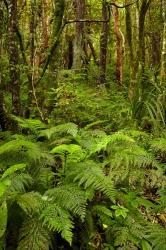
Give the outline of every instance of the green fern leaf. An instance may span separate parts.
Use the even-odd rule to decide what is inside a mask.
[[[40,137],[45,137],[49,139],[53,139],[57,134],[68,134],[74,136],[72,137],[76,137],[78,130],[78,128],[76,124],[72,123],[66,123],[64,124],[58,125],[49,129],[47,129],[41,132],[39,136]]]
[[[6,230],[7,224],[8,215],[7,204],[5,200],[0,207],[0,238],[3,236]]]
[[[75,214],[80,216],[82,220],[85,218],[87,201],[86,195],[85,191],[81,190],[80,188],[75,185],[71,184],[66,185],[60,186],[49,190],[44,194],[53,200],[52,201],[52,202],[56,202],[62,207]]]
[[[4,173],[1,178],[4,179],[2,178],[6,178],[6,177],[11,175],[17,171],[21,170],[26,168],[26,164],[22,163],[24,164],[17,164],[9,167]]]
[[[72,240],[72,236],[73,236],[72,232],[73,226],[73,222],[72,222],[70,214],[65,210],[57,204],[56,203],[54,204],[48,204],[48,205],[42,212],[40,218],[43,222],[43,224],[49,228],[49,230],[58,231],[56,232],[61,232],[62,237],[70,244],[71,244]]]
[[[42,224],[37,220],[34,218],[31,219],[27,218],[27,220],[25,220],[20,230],[19,240],[19,244],[18,245],[17,250],[49,250],[49,247],[51,243],[50,234],[48,230],[44,228]]]

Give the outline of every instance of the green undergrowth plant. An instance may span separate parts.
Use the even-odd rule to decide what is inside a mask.
[[[108,133],[100,128],[95,128],[96,123],[81,128],[71,121],[67,123],[54,126],[44,125],[38,121],[16,118],[20,133],[11,135],[6,132],[1,132],[0,155],[0,236],[1,249],[10,249],[12,240],[12,248],[20,250],[29,249],[35,250],[44,249],[84,249],[88,250],[95,249],[120,249],[165,250],[166,221],[165,212],[165,188],[166,184],[165,169],[166,142],[165,138],[157,138],[142,131],[125,129],[114,132]]]

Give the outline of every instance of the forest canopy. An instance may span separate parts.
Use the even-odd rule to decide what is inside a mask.
[[[166,250],[166,84],[166,0],[0,0],[0,250],[96,250]]]

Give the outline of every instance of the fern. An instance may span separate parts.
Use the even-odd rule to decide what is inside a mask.
[[[18,245],[17,250],[30,250],[28,249],[35,250],[42,250],[40,249],[48,250],[51,243],[51,239],[49,231],[37,220],[34,218],[27,218],[24,222],[20,230],[19,240],[19,244]]]
[[[1,178],[2,178],[2,179],[7,177],[11,175],[17,171],[18,171],[22,170],[26,168],[26,164],[15,164],[17,165],[10,166],[3,174]]]
[[[43,157],[45,156],[38,145],[35,143],[25,140],[14,140],[9,142],[8,142],[0,146],[0,159],[2,164],[3,162],[6,166],[6,162],[8,165],[12,165],[20,163],[24,163],[33,162],[39,160]]]
[[[43,205],[42,197],[39,193],[35,192],[28,192],[30,193],[25,193],[17,196],[16,199],[17,204],[19,205],[24,212],[28,215],[35,213],[40,213],[38,212],[42,209]]]
[[[26,190],[26,187],[28,187],[32,185],[33,183],[33,179],[29,174],[25,173],[19,173],[21,174],[16,174],[12,176],[10,180],[11,182],[11,184],[8,190],[9,193],[16,192],[23,192],[23,194]]]
[[[50,199],[51,197],[52,202],[55,202],[56,201],[60,206],[76,215],[80,216],[82,220],[85,218],[87,201],[86,193],[78,187],[77,186],[72,184],[67,184],[69,185],[63,185],[49,190],[44,194]]]
[[[70,214],[56,203],[52,203],[54,204],[50,204],[44,208],[41,214],[40,218],[43,222],[45,226],[46,226],[51,230],[61,232],[62,237],[70,244],[71,244],[72,240],[72,236],[73,236],[72,232],[73,226],[73,222],[72,222]]]
[[[104,229],[105,227],[107,228],[111,221],[111,218],[113,218],[113,214],[112,211],[105,206],[104,207],[104,203],[103,205],[94,205],[92,209],[92,213],[96,214],[100,219],[102,223]]]
[[[164,138],[159,138],[161,139],[153,140],[151,143],[151,147],[154,152],[157,153],[161,154],[162,157],[165,157],[166,155],[166,139]]]
[[[148,241],[150,241],[152,245],[154,250],[166,250],[166,229],[161,226],[157,224],[152,224],[146,227],[146,236],[145,236]]]
[[[79,186],[83,186],[86,189],[90,187],[91,187],[96,190],[98,190],[102,192],[108,197],[112,200],[114,200],[115,196],[115,192],[116,193],[114,189],[113,184],[110,178],[106,176],[104,176],[104,174],[99,164],[94,163],[96,162],[90,161],[86,161],[82,163],[76,163],[74,169],[72,166],[72,169],[66,171],[70,171],[70,173],[67,173],[70,178],[71,175],[75,183],[77,181]]]
[[[115,133],[112,135],[106,135],[103,131],[97,130],[93,130],[95,131],[86,131],[82,133],[82,134],[78,140],[81,146],[88,150],[89,151],[89,155],[99,152],[102,150],[106,150],[108,144],[112,144],[114,143],[126,141],[129,142],[134,142],[134,140],[130,137],[124,134],[120,133]]]
[[[7,215],[8,213],[7,204],[5,200],[0,206],[0,239],[2,238],[6,230],[7,224]]]
[[[17,122],[19,127],[22,127],[20,128],[25,129],[32,132],[33,134],[38,135],[40,131],[46,128],[46,125],[42,122],[40,120],[32,119],[24,119],[20,117],[17,117],[13,115],[11,116],[13,120]]]
[[[74,136],[72,137],[76,137],[78,130],[78,128],[76,124],[72,123],[65,123],[65,124],[54,126],[56,127],[52,127],[49,129],[47,129],[41,132],[39,136],[40,137],[45,137],[49,139],[53,139],[57,134],[68,134]]]

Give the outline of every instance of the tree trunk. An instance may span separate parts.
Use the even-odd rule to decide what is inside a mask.
[[[142,0],[142,2],[139,13],[139,25],[138,30],[139,28],[138,41],[138,46],[136,49],[137,51],[135,57],[133,55],[133,61],[134,61],[131,65],[131,76],[129,90],[129,98],[130,100],[134,100],[135,97],[137,92],[138,84],[137,73],[138,75],[139,66],[140,66],[142,78],[144,78],[145,59],[145,47],[144,32],[145,20],[146,14],[151,2],[151,0]],[[127,29],[129,28],[128,26]],[[131,51],[131,48],[130,49]],[[143,84],[143,81],[142,82]]]
[[[20,99],[20,82],[19,61],[19,53],[18,49],[17,38],[16,34],[15,29],[17,26],[17,0],[10,0],[9,3],[9,14],[8,31],[8,35],[9,55],[9,63],[10,79],[11,83],[12,101],[12,110],[13,114],[18,115],[20,115],[21,112],[20,111],[21,106]]]
[[[84,58],[84,54],[83,50],[84,44],[84,31],[85,23],[81,22],[77,22],[76,25],[75,35],[74,48],[73,69],[80,71],[81,68],[83,64]],[[85,0],[73,0],[74,8],[75,6],[76,16],[76,20],[80,20],[84,19],[85,15]]]
[[[163,33],[162,46],[161,61],[161,70],[160,74],[161,76],[161,83],[164,83],[166,79],[166,0],[163,0],[162,4],[162,8],[163,24]]]
[[[58,49],[59,47],[59,34],[62,26],[63,18],[65,7],[65,1],[63,0],[54,0],[55,5],[54,20],[53,26],[52,39],[52,44],[54,44],[54,41],[57,41],[56,45],[52,50],[50,53],[52,53],[50,61],[50,68],[52,76],[52,81],[55,82],[57,77],[57,70],[59,62],[59,57],[60,57]]]
[[[2,52],[3,52],[2,49],[2,42],[3,30],[2,32],[3,28],[3,9],[2,2],[0,2],[0,131],[1,129],[4,130],[5,128],[5,119],[4,102],[4,96],[3,92],[4,94],[3,81],[3,77],[2,70],[3,72],[2,65],[2,55],[3,57]]]
[[[103,0],[102,3],[102,20],[106,21],[102,23],[102,27],[100,39],[100,54],[99,71],[99,84],[104,84],[106,81],[106,73],[107,55],[108,40],[109,30],[109,22],[107,22],[109,18],[109,16],[107,4],[106,0]]]
[[[116,39],[116,80],[119,85],[122,85],[123,79],[123,55],[124,51],[123,46],[123,38],[120,30],[119,15],[119,11],[117,7],[115,7],[113,8],[114,20],[114,28]]]

